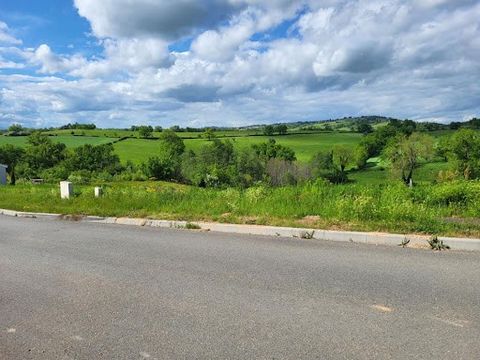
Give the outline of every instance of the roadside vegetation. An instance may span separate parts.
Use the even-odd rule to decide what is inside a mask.
[[[245,223],[283,225],[377,231],[413,232],[417,233],[480,236],[480,167],[480,140],[478,119],[460,124],[421,124],[391,119],[381,122],[374,119],[360,121],[347,119],[326,129],[307,129],[305,124],[265,126],[259,129],[237,129],[227,136],[228,131],[209,128],[198,131],[138,126],[128,130],[118,130],[116,137],[103,136],[57,135],[54,131],[105,131],[90,125],[73,124],[57,130],[32,131],[15,126],[7,131],[7,136],[0,136],[0,163],[7,164],[10,186],[0,188],[0,207],[21,210],[113,216],[138,216],[182,219],[191,221],[206,220]],[[62,180],[74,182],[77,196],[70,200],[59,200],[57,182]],[[98,200],[93,197],[93,186],[104,186],[104,196]],[[132,131],[142,138],[123,138],[119,131]],[[187,131],[197,137],[187,138],[178,135]],[[32,179],[41,179],[43,185],[32,185]]]

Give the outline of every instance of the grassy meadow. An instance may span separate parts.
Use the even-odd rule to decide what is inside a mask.
[[[96,200],[93,195],[93,184],[88,186],[75,186],[76,196],[69,200],[60,200],[58,185],[20,185],[0,188],[0,207],[24,211],[38,211],[68,214],[89,214],[103,216],[120,216],[177,219],[192,221],[213,221],[237,223],[262,224],[318,228],[446,235],[480,236],[480,181],[460,181],[446,184],[420,185],[410,189],[397,182],[374,186],[359,184],[331,185],[322,180],[298,186],[272,187],[254,187],[244,190],[231,188],[226,189],[201,188],[162,182],[126,182],[104,183],[105,196]]]
[[[88,136],[80,136],[62,135],[57,136],[52,136],[50,137],[54,142],[63,143],[69,148],[74,148],[85,144],[98,145],[110,143],[119,139],[115,138],[100,137]],[[0,136],[0,146],[6,144],[11,144],[22,147],[27,145],[28,137],[24,136]]]
[[[326,150],[330,149],[337,144],[346,145],[353,149],[361,139],[361,135],[357,133],[313,133],[311,134],[295,134],[269,137],[265,136],[249,136],[237,137],[231,136],[220,139],[230,139],[237,148],[241,148],[248,147],[254,144],[259,144],[273,138],[280,144],[292,148],[295,152],[298,160],[302,162],[308,162],[315,153],[321,150]],[[131,161],[135,163],[139,163],[143,162],[158,151],[159,147],[158,139],[125,139],[114,144],[115,151],[119,156],[122,162]],[[209,141],[202,138],[200,139],[185,139],[184,142],[187,149],[197,150]]]

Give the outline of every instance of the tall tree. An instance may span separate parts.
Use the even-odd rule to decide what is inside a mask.
[[[470,129],[461,129],[454,134],[451,139],[450,148],[451,153],[455,159],[457,169],[463,176],[466,179],[480,178],[480,135],[477,131]]]
[[[420,160],[427,160],[431,158],[434,152],[433,147],[434,143],[432,137],[424,134],[414,133],[411,136],[399,135],[391,141],[384,151],[385,156],[391,163],[393,172],[400,174],[401,178],[406,185],[410,184],[413,179],[413,173]]]

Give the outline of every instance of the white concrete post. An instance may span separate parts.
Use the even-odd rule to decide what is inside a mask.
[[[7,183],[7,165],[0,164],[0,185],[6,185]]]
[[[95,197],[98,198],[102,196],[103,192],[102,188],[100,187],[95,187],[94,190]]]
[[[60,181],[60,186],[61,198],[64,199],[69,199],[73,194],[73,186],[71,182],[66,181],[62,181],[61,183]]]

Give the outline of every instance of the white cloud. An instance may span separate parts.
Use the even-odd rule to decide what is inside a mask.
[[[445,1],[437,0],[321,0],[209,0],[205,1],[129,0],[74,0],[79,13],[87,19],[103,51],[89,57],[81,54],[66,55],[53,52],[54,44],[44,44],[33,50],[22,49],[18,40],[0,49],[0,67],[19,68],[35,64],[38,76],[0,76],[0,125],[13,115],[31,122],[41,121],[58,123],[86,118],[105,126],[125,126],[133,122],[160,121],[164,124],[198,125],[241,124],[272,121],[310,120],[361,114],[375,114],[423,120],[460,120],[473,114],[479,115],[480,73],[480,3],[472,0]],[[184,51],[169,51],[169,45],[191,39],[191,48]],[[11,34],[5,24],[0,33]]]
[[[17,45],[19,45],[23,42],[12,35],[10,30],[6,23],[0,21],[0,44],[3,43]]]

